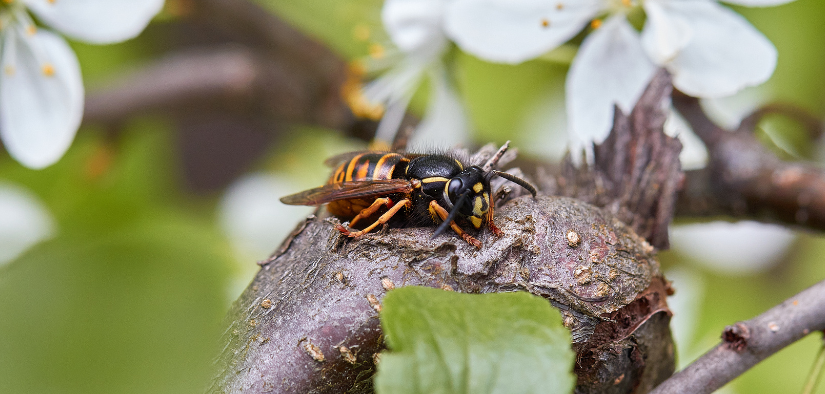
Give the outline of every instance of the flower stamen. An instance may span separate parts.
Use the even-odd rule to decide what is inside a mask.
[[[48,77],[52,77],[54,75],[55,71],[54,67],[51,63],[46,63],[42,65],[41,70],[44,76]]]
[[[370,119],[375,121],[380,120],[385,111],[385,107],[381,104],[376,104],[369,101],[364,93],[364,86],[363,79],[365,72],[365,66],[360,62],[353,62],[350,66],[347,74],[347,78],[342,86],[341,91],[342,96],[345,102],[356,117]]]
[[[599,29],[602,25],[603,21],[600,19],[595,19],[593,20],[592,20],[590,25],[593,30],[595,30]]]
[[[380,59],[384,57],[385,55],[385,51],[384,47],[380,44],[376,43],[371,43],[368,49],[369,55],[369,56],[374,59]]]
[[[541,20],[541,26],[545,28],[549,27],[550,23],[551,22],[547,19],[545,18]]]

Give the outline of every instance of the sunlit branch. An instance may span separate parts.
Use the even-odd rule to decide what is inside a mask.
[[[711,393],[774,353],[811,333],[825,329],[825,280],[803,291],[764,313],[750,320],[736,323],[726,328],[723,334],[721,343],[681,371],[675,374],[654,389],[651,393],[657,394],[674,393]]]

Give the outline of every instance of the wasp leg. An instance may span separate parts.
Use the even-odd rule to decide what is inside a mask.
[[[369,217],[377,211],[383,206],[391,207],[392,201],[388,198],[377,198],[370,206],[362,210],[350,221],[349,225],[350,227],[354,226],[356,222],[362,219]]]
[[[479,249],[481,248],[481,242],[468,234],[463,230],[453,221],[451,221],[450,226],[453,230],[467,242]],[[439,217],[440,217],[443,222],[448,217],[449,213],[441,206],[434,200],[431,200],[429,208],[431,213],[433,213]]]
[[[397,203],[372,224],[362,230],[353,232],[340,225],[336,228],[349,237],[358,237],[369,232],[379,225],[383,224],[390,220],[398,211],[405,207],[411,207],[413,203],[408,199],[403,199]],[[365,209],[370,209],[372,206]]]
[[[495,236],[500,237],[504,235],[504,234],[495,224],[493,219],[494,215],[494,199],[489,201],[489,206],[487,219],[487,223],[489,228]]]

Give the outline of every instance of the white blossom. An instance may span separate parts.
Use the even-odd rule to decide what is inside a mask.
[[[612,122],[614,103],[624,111],[629,111],[652,76],[656,67],[664,67],[672,73],[675,87],[688,94],[703,98],[728,96],[746,87],[761,84],[771,76],[776,65],[777,53],[773,45],[742,17],[714,0],[453,0],[444,16],[447,34],[464,50],[486,60],[498,62],[517,63],[534,58],[555,48],[578,34],[589,24],[593,30],[584,40],[568,74],[566,106],[573,153],[605,138]],[[728,3],[750,6],[769,6],[787,3],[793,0],[729,0]],[[641,33],[637,32],[627,20],[627,15],[642,9],[647,17]]]
[[[0,62],[3,66],[0,75],[0,137],[10,155],[25,166],[32,168],[43,168],[59,160],[71,144],[82,117],[84,102],[84,92],[78,60],[66,41],[52,31],[35,26],[30,13],[54,29],[75,39],[92,43],[112,43],[131,38],[140,33],[163,5],[162,0],[5,0],[0,5]]]
[[[363,87],[356,83],[344,88],[348,103],[355,114],[380,120],[375,139],[386,144],[392,141],[399,128],[411,99],[424,78],[430,78],[432,91],[429,108],[410,145],[420,145],[424,135],[437,138],[440,143],[452,144],[465,142],[467,124],[463,109],[443,63],[443,58],[450,45],[443,29],[443,19],[444,9],[450,0],[387,0],[382,9],[382,22],[398,52],[380,53],[376,68],[387,70],[380,76]],[[357,70],[356,74],[362,74],[371,70]]]
[[[14,260],[36,244],[51,237],[55,232],[56,226],[49,212],[37,198],[27,191],[19,187],[6,183],[0,183],[0,267]]]
[[[748,221],[732,223],[719,221],[715,222],[691,224],[675,226],[671,229],[671,242],[673,250],[690,257],[692,261],[710,270],[729,275],[748,275],[765,271],[778,263],[796,238],[794,232],[782,226]]]

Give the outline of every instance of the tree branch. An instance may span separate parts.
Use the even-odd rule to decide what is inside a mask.
[[[750,320],[727,327],[723,333],[721,343],[681,371],[675,374],[653,390],[652,394],[685,393],[711,393],[774,353],[811,333],[825,329],[825,281],[816,284],[785,301],[781,304]]]
[[[735,217],[773,221],[825,231],[825,170],[806,163],[782,161],[757,141],[751,130],[741,128],[736,131],[727,131],[713,124],[700,108],[698,99],[682,95],[674,95],[673,104],[691,125],[696,134],[705,142],[711,157],[705,169],[687,173],[685,186],[677,204],[677,216],[700,216],[727,215]],[[746,124],[754,124],[749,119]]]
[[[670,91],[670,77],[660,73],[629,117],[617,111],[614,135],[597,148],[597,165],[592,170],[569,168],[566,176],[547,178],[538,197],[508,195],[502,203],[497,202],[495,221],[504,234],[501,238],[483,230],[477,234],[484,246],[478,250],[452,234],[432,238],[432,228],[395,228],[350,239],[335,230],[336,219],[310,217],[267,262],[230,312],[220,373],[211,386],[212,392],[370,392],[375,363],[373,355],[384,347],[376,314],[387,289],[405,285],[422,285],[473,293],[524,291],[543,297],[560,310],[566,327],[570,328],[576,353],[577,393],[611,393],[646,392],[673,372],[674,357],[666,298],[670,288],[662,276],[649,240],[657,240],[658,228],[670,220],[675,192],[681,175],[677,157],[681,145],[663,134],[663,105]],[[482,165],[496,150],[484,148],[468,161]],[[598,196],[594,206],[568,196]],[[566,197],[548,196],[550,189]]]

